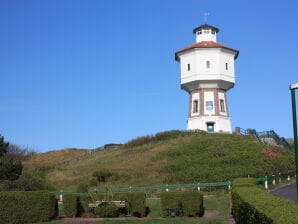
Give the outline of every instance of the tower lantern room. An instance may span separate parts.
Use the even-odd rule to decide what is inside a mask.
[[[203,41],[211,41],[216,42],[216,36],[219,31],[219,29],[215,27],[205,24],[203,25],[198,27],[193,30],[193,32],[196,36],[196,43]]]
[[[196,43],[195,43],[180,50],[175,53],[175,58],[180,64],[181,84],[181,88],[189,93],[189,109],[187,129],[189,130],[196,129],[204,130],[208,132],[224,132],[231,133],[231,125],[226,92],[234,86],[235,80],[234,61],[238,58],[239,51],[233,49],[217,42],[217,36],[219,29],[206,23],[192,30],[196,37]]]

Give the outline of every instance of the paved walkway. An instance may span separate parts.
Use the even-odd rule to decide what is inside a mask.
[[[290,184],[276,189],[271,191],[270,193],[280,197],[288,199],[296,202],[297,204],[298,202],[297,197],[296,182],[291,184]]]

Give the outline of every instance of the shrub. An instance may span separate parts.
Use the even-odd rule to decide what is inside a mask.
[[[95,216],[96,215],[97,215],[101,217],[118,217],[119,215],[119,210],[117,206],[113,203],[107,202],[105,202],[101,204],[101,205],[94,209]]]
[[[44,191],[37,191],[33,192],[27,191],[28,192],[20,191],[16,192],[13,191],[9,192],[0,192],[0,224],[13,223],[30,223],[48,221],[51,219],[56,217],[58,213],[58,208],[57,201],[54,195],[48,192]]]
[[[67,217],[76,217],[78,212],[77,213],[78,201],[78,197],[77,195],[73,195],[69,194],[71,195],[64,195],[63,198],[63,207],[64,215]]]
[[[77,188],[77,191],[80,192],[88,192],[89,188],[89,184],[86,182],[83,182],[79,183],[79,184]]]
[[[146,214],[146,204],[145,206],[146,200],[146,194],[143,192],[131,192],[126,194],[127,200],[128,206],[127,204],[127,209],[130,214],[137,217],[144,217]]]
[[[194,217],[199,216],[203,216],[204,211],[203,204],[203,195],[197,191],[187,191],[182,193],[181,201],[183,213],[183,216]]]
[[[185,192],[175,191],[173,192],[164,192],[161,194],[162,214],[163,217],[167,217],[169,214],[169,210],[174,210],[178,216],[188,216],[192,217],[197,216],[202,216],[204,212],[203,203],[203,197],[201,193],[196,191],[187,191]]]
[[[168,216],[168,211],[169,209],[173,209],[176,210],[178,215],[182,215],[182,206],[181,202],[182,192],[178,192],[172,191],[174,192],[162,192],[160,196],[161,200],[162,210],[162,215],[164,218]]]
[[[239,187],[233,188],[232,193],[232,203],[233,201],[232,213],[236,223],[251,224],[267,224],[271,223],[278,224],[297,223],[298,217],[298,205],[291,201],[284,199],[279,198],[273,195],[268,194],[263,190],[257,187],[249,186],[251,187]]]
[[[255,178],[238,178],[233,181],[233,186],[253,186],[257,185],[257,182]]]

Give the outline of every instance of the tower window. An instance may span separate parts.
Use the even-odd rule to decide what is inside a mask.
[[[228,69],[228,63],[225,63],[225,67],[227,71]]]
[[[190,71],[190,64],[187,64],[187,70]]]
[[[220,99],[220,112],[225,112],[225,107],[224,100],[222,99]]]
[[[211,33],[214,34],[215,34],[215,31],[212,30]]]
[[[209,70],[210,66],[210,61],[206,61],[206,68],[208,68]]]
[[[198,100],[194,100],[193,103],[193,113],[198,113],[198,109],[199,105],[198,104]]]

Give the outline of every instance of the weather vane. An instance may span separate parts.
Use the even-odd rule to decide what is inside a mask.
[[[205,12],[204,14],[203,12],[204,18],[204,22],[206,23],[209,15],[211,14],[209,12]]]

